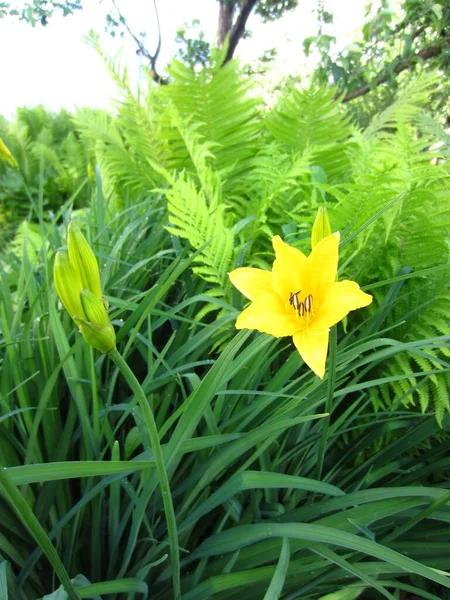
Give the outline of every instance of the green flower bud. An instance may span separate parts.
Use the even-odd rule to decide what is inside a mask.
[[[312,249],[323,239],[331,234],[331,229],[330,222],[328,216],[326,207],[320,206],[312,229],[311,240],[311,245]]]
[[[114,329],[110,322],[107,310],[108,305],[101,292],[99,271],[97,261],[94,254],[80,230],[75,224],[70,223],[68,233],[68,253],[64,251],[57,252],[54,267],[54,277],[55,285],[58,295],[66,309],[79,328],[86,342],[93,347],[101,352],[106,353],[116,348],[116,341]]]
[[[113,326],[108,321],[108,325],[101,327],[90,322],[86,321],[77,321],[82,336],[89,345],[103,353],[107,353],[116,349],[116,338]]]
[[[54,266],[54,281],[57,293],[62,303],[71,317],[86,318],[81,299],[82,283],[79,274],[70,262],[67,252],[63,251],[57,251]]]
[[[102,297],[99,270],[97,260],[86,239],[77,225],[72,221],[68,228],[68,247],[69,259],[71,263],[80,275],[84,289],[89,290],[100,298]]]
[[[81,291],[81,300],[87,320],[96,325],[103,327],[109,323],[109,319],[106,310],[105,304],[101,298],[99,298],[89,290],[85,289]]]

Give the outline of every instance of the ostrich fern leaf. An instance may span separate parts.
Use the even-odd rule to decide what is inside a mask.
[[[181,174],[165,192],[168,203],[169,221],[170,225],[166,227],[169,232],[189,241],[190,245],[201,253],[195,258],[194,272],[214,286],[210,293],[217,297],[226,297],[226,290],[228,286],[228,279],[227,274],[232,266],[234,251],[234,237],[232,231],[225,226],[223,217],[224,205],[213,207],[209,206],[203,189],[198,190],[195,184],[187,174]]]

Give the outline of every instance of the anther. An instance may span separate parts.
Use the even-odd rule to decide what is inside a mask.
[[[289,300],[290,305],[294,307],[294,309],[298,311],[299,307],[299,300],[298,296],[301,292],[301,290],[298,291],[294,293],[290,293]]]
[[[313,298],[311,294],[305,298],[305,311],[309,313],[312,309]]]
[[[306,312],[308,321],[309,322],[310,313],[314,312],[313,311],[313,298],[312,293],[305,297],[304,301],[299,301],[299,295],[301,294],[301,290],[295,292],[291,292],[289,296],[289,304],[296,310],[298,315],[300,318],[304,317]]]

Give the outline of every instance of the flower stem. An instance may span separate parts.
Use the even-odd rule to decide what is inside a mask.
[[[27,502],[17,487],[11,479],[6,469],[0,466],[0,487],[3,495],[33,536],[47,557],[53,568],[70,600],[80,600],[78,595],[62,562],[55,548]]]
[[[95,367],[94,354],[93,348],[89,346],[89,353],[91,374],[92,390],[92,409],[93,427],[96,444],[100,445],[100,434],[99,411],[99,403],[98,392],[97,388]]]
[[[328,372],[328,385],[325,411],[327,415],[322,421],[322,428],[316,474],[316,479],[320,481],[322,474],[324,461],[332,409],[335,386],[336,372],[337,346],[337,327],[333,326],[330,331],[329,367]]]
[[[155,461],[156,467],[166,519],[169,540],[173,578],[174,600],[181,598],[180,572],[180,564],[178,538],[175,515],[167,472],[158,432],[154,416],[144,392],[138,381],[126,362],[117,350],[112,350],[108,354],[123,375],[139,403],[148,433]]]

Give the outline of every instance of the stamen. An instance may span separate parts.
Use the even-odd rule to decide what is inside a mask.
[[[311,294],[305,298],[305,308],[306,312],[310,313],[312,309],[312,305],[313,299]]]
[[[290,293],[289,301],[290,305],[294,307],[294,309],[298,311],[299,305],[299,301],[298,296],[301,292],[301,290],[298,290],[300,291],[294,293]]]
[[[300,289],[298,292],[290,293],[289,299],[289,303],[295,307],[296,308],[295,304],[297,303],[298,305],[298,294],[302,293]]]
[[[301,294],[301,290],[295,292],[291,292],[289,296],[289,303],[294,309],[297,313],[299,318],[303,319],[306,313],[306,320],[308,324],[314,315],[313,306],[313,298],[312,293],[305,297],[304,301],[300,301],[299,296]]]

